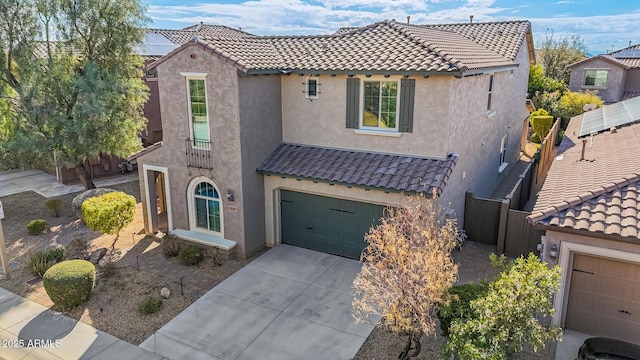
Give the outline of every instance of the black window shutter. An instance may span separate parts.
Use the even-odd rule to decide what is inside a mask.
[[[400,107],[399,112],[399,132],[412,132],[413,126],[414,105],[415,91],[415,79],[402,79],[401,82]]]
[[[358,78],[347,78],[346,108],[346,128],[358,128],[359,120],[359,101],[360,93],[359,89],[360,81]]]

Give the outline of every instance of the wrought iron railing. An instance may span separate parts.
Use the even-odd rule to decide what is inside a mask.
[[[198,139],[186,139],[186,152],[187,166],[190,167],[208,169],[212,169],[211,142],[210,140]]]

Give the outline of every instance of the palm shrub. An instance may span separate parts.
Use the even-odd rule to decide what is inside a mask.
[[[191,244],[184,247],[179,251],[179,260],[182,264],[190,266],[195,265],[201,262],[204,257],[203,250],[199,247],[195,245]]]
[[[54,217],[59,217],[62,204],[61,200],[57,198],[53,199],[50,199],[45,202],[45,206],[52,212]]]
[[[135,197],[122,192],[110,192],[105,194],[85,200],[82,204],[82,213],[84,221],[91,230],[100,232],[106,234],[116,235],[111,247],[113,249],[118,239],[121,230],[133,221],[135,214],[135,209],[136,201]]]
[[[64,248],[52,248],[46,251],[42,251],[38,252],[31,256],[28,265],[28,267],[31,273],[36,276],[42,277],[47,270],[52,266],[58,263],[64,259]]]
[[[43,278],[43,285],[50,299],[58,306],[63,309],[69,309],[79,305],[88,299],[95,285],[96,273],[95,267],[91,262],[84,260],[67,260],[54,265],[45,272]]]
[[[138,310],[141,314],[146,315],[151,314],[157,312],[160,308],[162,304],[162,300],[155,298],[149,297],[141,302],[138,306]]]

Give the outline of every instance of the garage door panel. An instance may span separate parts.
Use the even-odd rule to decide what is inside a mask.
[[[596,336],[607,336],[627,341],[640,342],[640,281],[638,281],[639,264],[630,263],[580,254],[575,254],[565,321],[565,327]]]
[[[353,258],[359,260],[360,254],[367,244],[364,240],[364,236],[372,225],[378,221],[382,214],[384,207],[372,204],[283,190],[281,190],[281,226],[282,242],[294,245]],[[376,218],[375,214],[379,214]]]

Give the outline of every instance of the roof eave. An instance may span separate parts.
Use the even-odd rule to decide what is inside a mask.
[[[408,190],[388,188],[384,187],[374,186],[352,183],[315,178],[275,172],[262,170],[257,170],[257,172],[268,176],[274,176],[284,178],[298,179],[303,180],[323,183],[331,185],[338,185],[345,186],[351,188],[358,188],[368,190],[372,190],[383,191],[389,193],[396,193],[410,195],[410,194],[419,193],[418,191],[414,190]],[[421,193],[425,194],[425,196],[432,197],[432,191],[422,191]],[[441,195],[442,191],[438,191],[438,195]]]
[[[607,234],[600,232],[594,232],[586,230],[581,230],[569,227],[563,227],[555,225],[546,225],[538,223],[534,223],[533,228],[538,230],[553,231],[596,238],[607,240],[630,243],[637,244],[640,242],[640,239],[632,237],[626,237],[621,235]]]
[[[249,69],[243,72],[247,75],[270,75],[277,74],[288,75],[293,74],[304,75],[308,74],[329,75],[344,75],[353,76],[363,74],[370,75],[387,75],[391,76],[395,75],[408,76],[421,76],[425,77],[432,76],[449,76],[462,77],[463,72],[459,70],[451,71],[426,71],[396,70],[392,71],[374,70],[325,70],[303,69]]]

